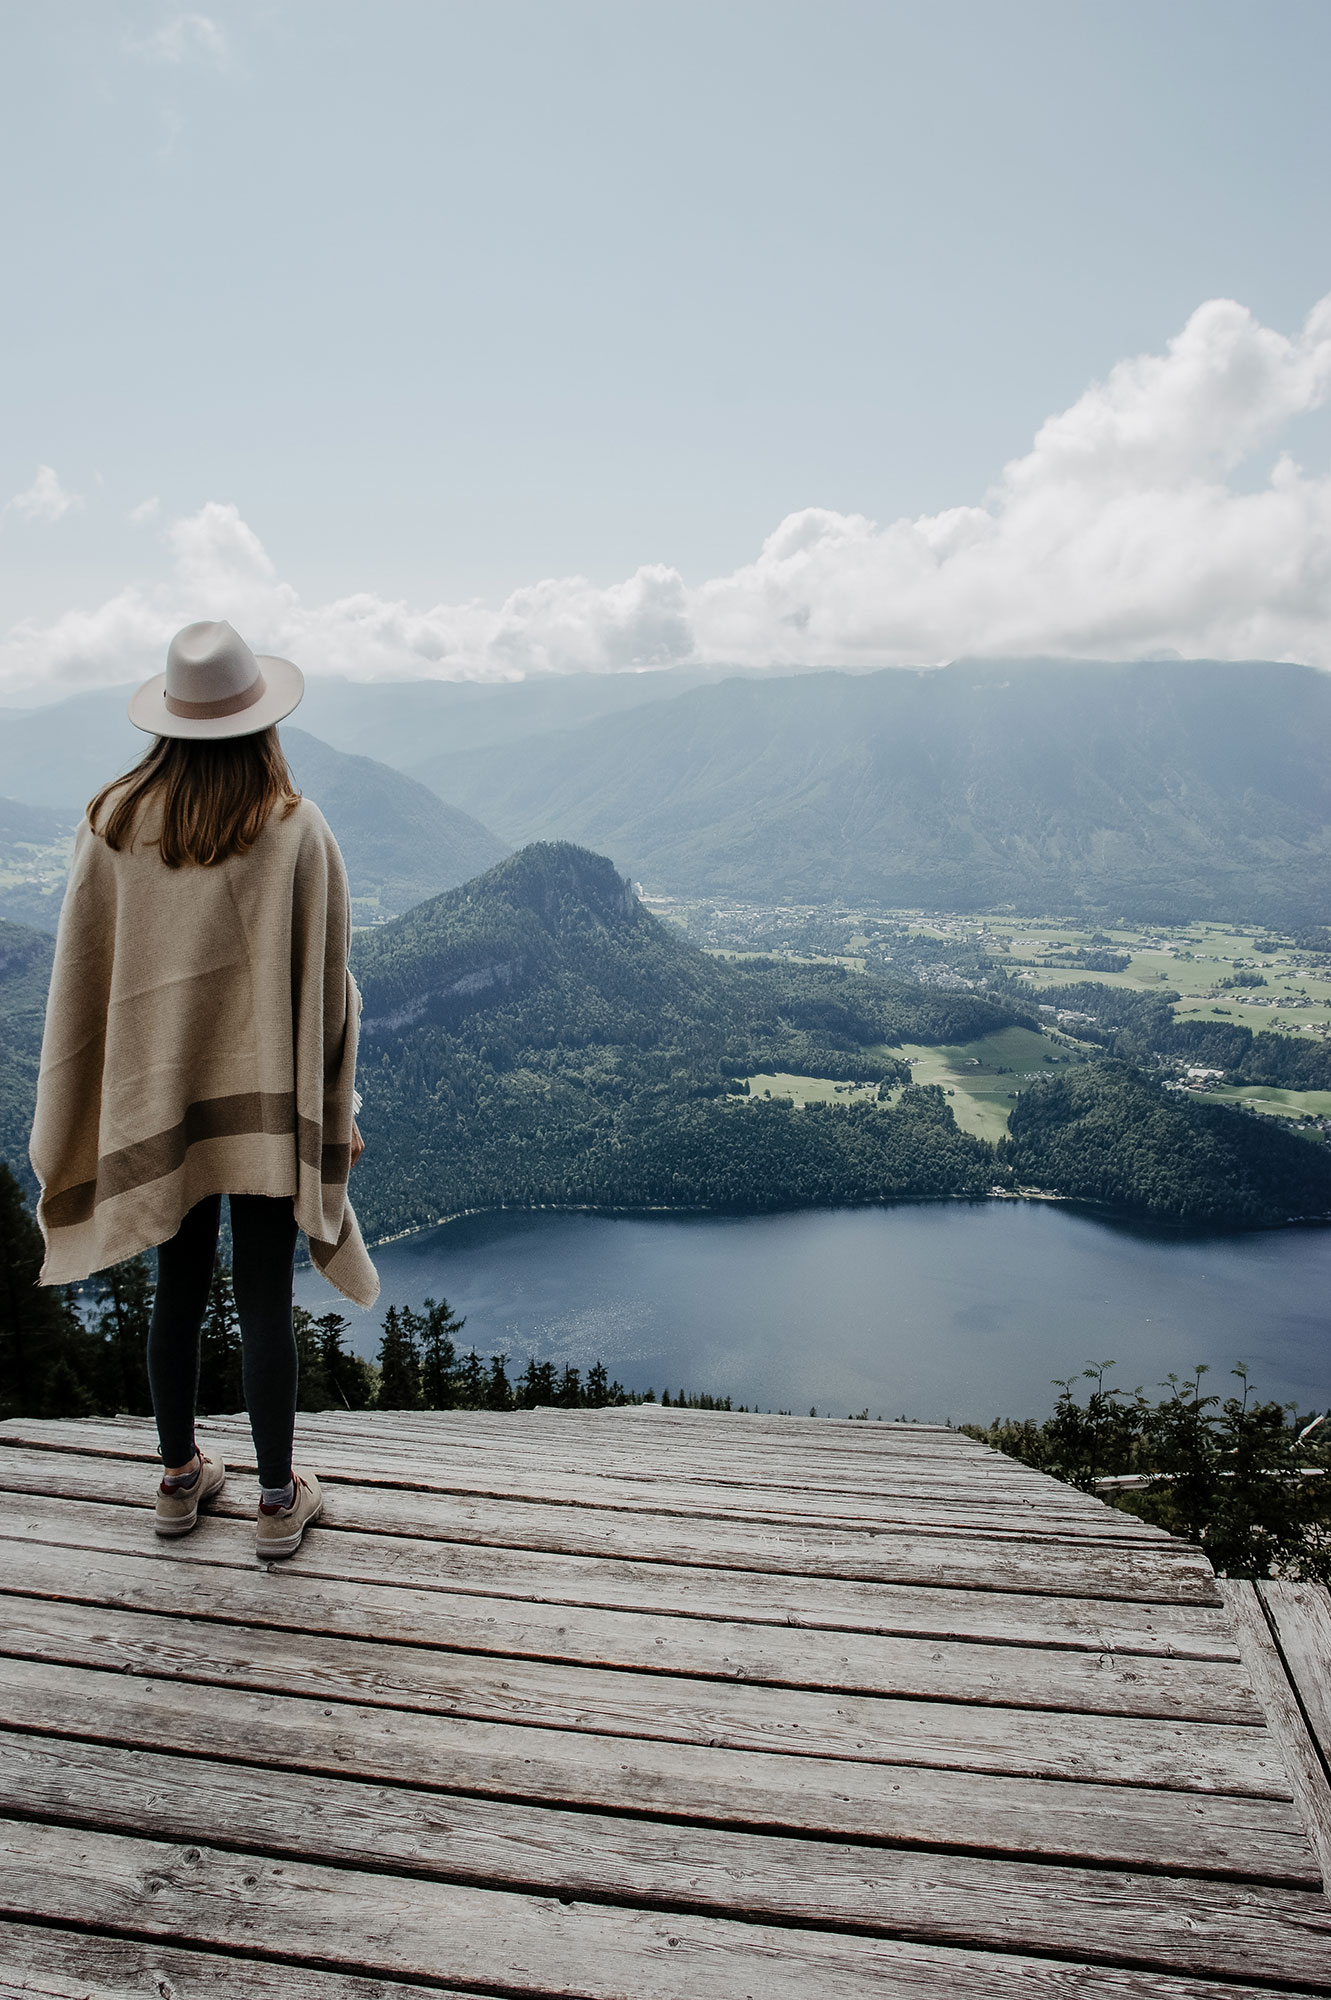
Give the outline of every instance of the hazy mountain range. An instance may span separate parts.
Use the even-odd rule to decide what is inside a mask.
[[[1009,904],[1028,911],[1083,910],[1144,920],[1229,915],[1286,923],[1320,921],[1331,899],[1331,676],[1301,666],[1180,663],[1089,665],[964,663],[934,672],[834,673],[726,681],[570,729],[475,751],[448,771],[450,796],[515,843],[558,836],[596,846],[654,888],[679,894],[975,909]],[[412,767],[427,783],[442,783],[438,758]]]
[[[485,871],[510,849],[467,813],[444,802],[425,785],[369,757],[341,753],[303,730],[283,727],[282,738],[296,783],[321,807],[340,844],[347,866],[355,919],[360,924],[383,920]],[[80,816],[83,800],[62,810],[0,797],[0,917],[50,930],[58,918],[70,835]],[[115,769],[117,760],[102,753],[101,778]],[[135,730],[130,752],[140,754],[147,739]],[[77,769],[90,753],[79,746],[70,760]]]
[[[688,669],[485,685],[441,682],[377,685],[311,679],[299,729],[283,730],[294,761],[340,835],[344,817],[367,910],[382,913],[464,877],[507,844],[563,838],[596,848],[652,888],[682,895],[978,909],[996,906],[1168,922],[1207,916],[1296,925],[1322,922],[1331,899],[1331,676],[1299,665],[1170,661],[1120,664],[963,661],[941,670],[731,675]],[[75,805],[142,746],[117,691],[7,718],[0,750],[0,795],[59,810]],[[419,794],[381,775],[391,765],[473,820],[431,821]],[[329,750],[360,754],[356,778]]]

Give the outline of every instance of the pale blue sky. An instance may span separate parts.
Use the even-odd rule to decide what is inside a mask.
[[[1331,288],[1331,7],[1322,0],[875,0],[377,0],[213,0],[194,10],[102,0],[0,0],[0,176],[4,205],[0,498],[29,488],[40,463],[83,500],[60,520],[5,515],[0,626],[93,603],[162,568],[162,527],[212,501],[233,502],[293,589],[314,600],[362,589],[417,604],[499,597],[518,584],[578,572],[609,585],[646,562],[676,566],[691,585],[747,562],[784,515],[811,505],[888,520],[979,500],[1040,424],[1126,355],[1162,349],[1204,299],[1231,296],[1286,335]],[[1298,454],[1309,472],[1327,472],[1329,428],[1319,415],[1303,420]],[[129,511],[153,495],[159,512],[135,526]]]

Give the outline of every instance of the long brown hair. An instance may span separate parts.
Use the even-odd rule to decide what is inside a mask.
[[[260,835],[272,811],[280,806],[285,818],[300,801],[274,726],[252,735],[221,739],[189,739],[158,737],[135,768],[102,788],[87,808],[90,825],[117,851],[130,837],[141,806],[151,797],[161,795],[162,825],[157,841],[162,860],[173,869],[185,864],[213,866],[249,849]],[[113,801],[103,826],[98,819],[109,801]]]

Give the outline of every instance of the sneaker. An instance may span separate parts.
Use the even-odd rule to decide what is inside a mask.
[[[306,1527],[320,1515],[323,1503],[320,1485],[314,1476],[293,1472],[295,1491],[291,1506],[271,1513],[260,1507],[256,1523],[256,1553],[261,1560],[289,1556],[299,1547]]]
[[[226,1468],[221,1458],[199,1450],[200,1472],[192,1486],[168,1491],[160,1483],[155,1498],[155,1531],[158,1536],[173,1537],[187,1534],[196,1527],[200,1506],[223,1490],[226,1480]]]

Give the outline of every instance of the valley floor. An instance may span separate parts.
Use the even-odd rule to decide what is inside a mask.
[[[1331,1748],[1326,1594],[1293,1586],[1222,1585],[1196,1550],[944,1428],[665,1411],[651,1404],[631,1411],[305,1417],[298,1450],[326,1480],[327,1516],[288,1565],[254,1566],[253,1463],[243,1418],[211,1419],[234,1475],[215,1512],[184,1542],[154,1543],[148,1511],[155,1469],[151,1426],[133,1419],[0,1425],[0,1912],[0,1981],[6,1993],[122,2000],[148,1992],[222,2000],[424,2000],[427,1993],[603,2000],[879,2000],[880,1995],[1189,2000],[1323,1993],[1331,1936],[1331,1794],[1314,1736]]]

